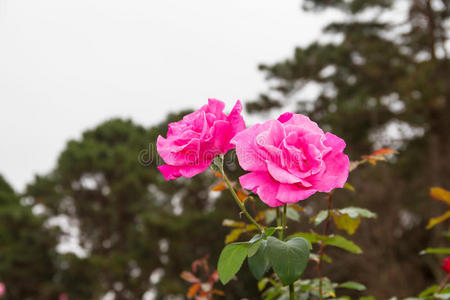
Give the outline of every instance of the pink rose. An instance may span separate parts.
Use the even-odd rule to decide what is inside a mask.
[[[343,187],[347,179],[349,171],[349,159],[343,152],[346,145],[342,139],[330,133],[324,133],[318,126],[307,117],[299,114],[285,113],[276,120],[271,120],[261,124],[257,124],[237,134],[232,141],[236,146],[237,157],[242,168],[251,172],[239,177],[242,187],[257,193],[263,202],[272,207],[280,206],[289,203],[293,203],[307,198],[316,192],[329,192],[333,189]]]
[[[191,177],[200,173],[207,169],[213,160],[215,156],[225,153],[235,146],[229,142],[237,133],[245,129],[245,123],[241,115],[242,105],[238,100],[228,116],[223,111],[225,104],[221,101],[214,99],[209,99],[207,104],[197,111],[183,117],[183,119],[177,122],[169,124],[167,138],[159,136],[157,140],[157,151],[166,164],[159,167],[158,168],[167,180],[175,179],[181,176],[187,177]]]
[[[6,292],[6,288],[4,283],[0,282],[0,297],[4,295]]]

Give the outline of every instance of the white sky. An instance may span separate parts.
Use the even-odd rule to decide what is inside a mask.
[[[257,64],[274,62],[290,56],[295,46],[307,44],[319,36],[322,25],[329,21],[330,14],[306,14],[300,11],[300,0],[159,0],[0,0],[0,171],[16,189],[22,190],[27,182],[31,181],[35,173],[46,173],[54,167],[58,156],[69,139],[79,137],[82,131],[112,117],[129,117],[142,125],[151,125],[163,119],[167,112],[190,107],[194,108],[206,103],[208,96],[226,101],[228,111],[236,99],[251,100],[267,88],[262,73],[257,70]]]

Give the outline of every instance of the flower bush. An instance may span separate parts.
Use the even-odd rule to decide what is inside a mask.
[[[217,192],[227,188],[244,216],[249,220],[250,224],[241,221],[225,220],[223,225],[233,228],[226,240],[226,245],[220,255],[216,272],[223,285],[234,278],[246,259],[251,272],[259,282],[258,286],[264,299],[286,298],[293,299],[307,299],[311,297],[320,299],[335,298],[335,289],[365,290],[365,285],[355,282],[334,283],[322,274],[322,264],[332,259],[325,254],[326,247],[337,247],[352,253],[359,254],[363,251],[355,244],[343,236],[330,232],[330,223],[334,222],[337,228],[351,235],[357,230],[363,218],[376,218],[376,214],[360,207],[333,208],[332,194],[335,188],[354,189],[347,181],[350,171],[367,162],[375,164],[396,152],[390,149],[380,149],[352,163],[344,152],[346,145],[344,140],[329,132],[325,133],[317,124],[305,116],[288,112],[275,119],[246,128],[241,114],[242,108],[239,100],[228,116],[223,112],[225,104],[217,99],[209,99],[208,104],[197,111],[184,117],[181,121],[169,124],[167,138],[159,137],[157,143],[158,152],[166,164],[158,168],[168,181],[182,176],[191,177],[211,167],[220,181],[213,189]],[[296,203],[306,199],[317,192],[323,192],[327,201],[327,209],[318,212],[311,220],[314,226],[323,226],[322,235],[313,230],[286,235],[287,219],[299,222],[299,213],[304,209]],[[228,177],[224,169],[224,155],[235,146],[239,164],[247,173],[239,178],[240,186]],[[246,200],[257,198],[269,206],[254,217],[246,209]],[[310,261],[316,262],[317,278],[305,279],[301,278]],[[187,281],[193,283],[187,296],[194,297],[199,289],[199,280],[191,278]],[[235,242],[243,232],[252,233],[252,238],[247,241]],[[187,273],[182,273],[184,280]]]

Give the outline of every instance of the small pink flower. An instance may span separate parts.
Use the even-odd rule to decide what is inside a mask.
[[[183,117],[183,119],[177,122],[169,124],[167,138],[159,136],[157,140],[157,151],[166,164],[159,167],[158,168],[167,180],[175,179],[181,176],[187,177],[191,177],[200,173],[207,169],[213,160],[215,156],[225,153],[235,146],[229,142],[237,133],[245,129],[245,124],[241,115],[242,105],[238,100],[229,115],[222,112],[226,105],[223,102],[215,99],[209,99],[207,104],[197,111]]]
[[[4,295],[6,292],[6,288],[3,282],[2,284],[0,281],[0,297]]]
[[[349,171],[349,159],[343,152],[346,145],[342,139],[330,133],[324,133],[315,122],[311,121],[308,117],[299,114],[285,113],[276,120],[271,120],[261,124],[257,124],[237,134],[231,142],[235,144],[239,163],[243,169],[251,172],[240,177],[242,187],[257,193],[263,202],[272,207],[280,206],[289,203],[293,203],[307,198],[316,192],[330,192],[333,188],[342,188],[347,179]]]
[[[450,274],[450,257],[446,257],[448,258],[445,258],[442,265],[441,266],[446,273],[449,274]]]

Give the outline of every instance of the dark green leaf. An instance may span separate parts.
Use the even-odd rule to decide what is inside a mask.
[[[266,249],[267,241],[265,240],[261,240],[261,244],[256,252],[253,256],[249,256],[248,261],[249,269],[256,279],[261,280],[265,272],[268,270],[269,266],[269,261],[267,258],[266,253]]]
[[[307,265],[309,258],[309,244],[305,239],[298,237],[293,238],[285,242],[279,240],[273,237],[269,237],[267,240],[267,254],[271,265],[283,284],[288,285],[296,281],[303,273]]]
[[[256,253],[260,247],[262,241],[264,241],[261,239],[259,239],[255,242],[254,242],[249,246],[248,251],[248,257],[251,257],[256,254]]]

